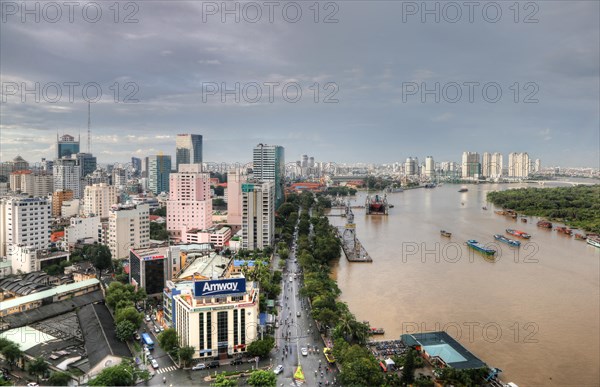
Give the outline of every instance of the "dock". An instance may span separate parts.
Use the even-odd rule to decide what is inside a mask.
[[[353,262],[374,262],[364,247],[357,238],[353,234],[353,237],[348,237],[346,232],[346,227],[342,226],[338,226],[338,235],[342,243],[342,249],[348,261]]]

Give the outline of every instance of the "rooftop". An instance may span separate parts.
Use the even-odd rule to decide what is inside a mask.
[[[222,256],[216,253],[212,253],[208,255],[196,257],[192,263],[184,270],[179,274],[178,278],[183,279],[191,277],[196,274],[209,278],[212,278],[214,273],[215,276],[221,277],[226,270],[230,260],[230,258]]]
[[[432,357],[440,357],[448,366],[458,369],[471,369],[487,367],[485,363],[469,351],[444,331],[432,332],[413,334],[405,334],[401,336],[402,341],[409,346],[419,346]]]

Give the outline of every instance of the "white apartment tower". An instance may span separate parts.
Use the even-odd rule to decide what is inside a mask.
[[[117,188],[114,186],[108,185],[104,183],[100,183],[85,187],[84,196],[84,207],[83,214],[87,217],[91,216],[108,217],[112,205],[117,204]]]
[[[129,255],[129,249],[134,248],[145,248],[149,246],[149,206],[146,204],[135,205],[129,204],[127,205],[114,205],[109,213],[109,218],[108,243],[113,259],[127,258]]]
[[[249,249],[263,248],[272,245],[274,234],[275,194],[275,186],[273,182],[265,182],[263,183],[246,183],[242,184],[242,248]]]
[[[518,178],[527,178],[530,173],[530,161],[528,153],[525,152],[521,153],[516,153],[514,152],[509,154],[508,167],[508,176]]]
[[[56,159],[53,166],[54,186],[54,191],[70,190],[73,191],[73,197],[77,199],[81,199],[81,167],[77,163],[77,159],[66,158]]]
[[[202,164],[179,164],[179,169],[178,173],[172,173],[169,177],[169,197],[167,201],[167,230],[174,236],[178,238],[181,237],[183,231],[194,229],[205,230],[212,227],[212,203],[210,185],[210,174],[206,172],[202,172]]]
[[[427,156],[425,162],[425,171],[424,173],[426,177],[431,178],[435,177],[435,164],[434,160],[432,156]]]
[[[0,256],[6,256],[11,248],[18,245],[31,247],[37,249],[43,249],[47,248],[50,241],[50,230],[51,208],[50,204],[47,198],[8,197],[0,201]]]

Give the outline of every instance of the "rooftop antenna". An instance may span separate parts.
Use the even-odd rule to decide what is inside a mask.
[[[91,128],[91,104],[89,100],[88,103],[88,122],[87,141],[87,152],[90,153],[91,153]]]

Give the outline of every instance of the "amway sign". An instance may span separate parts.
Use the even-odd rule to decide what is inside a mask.
[[[236,278],[234,279],[230,279],[206,281],[199,281],[195,282],[195,287],[194,291],[195,297],[206,297],[210,296],[240,293],[246,293],[246,283],[245,278]]]

